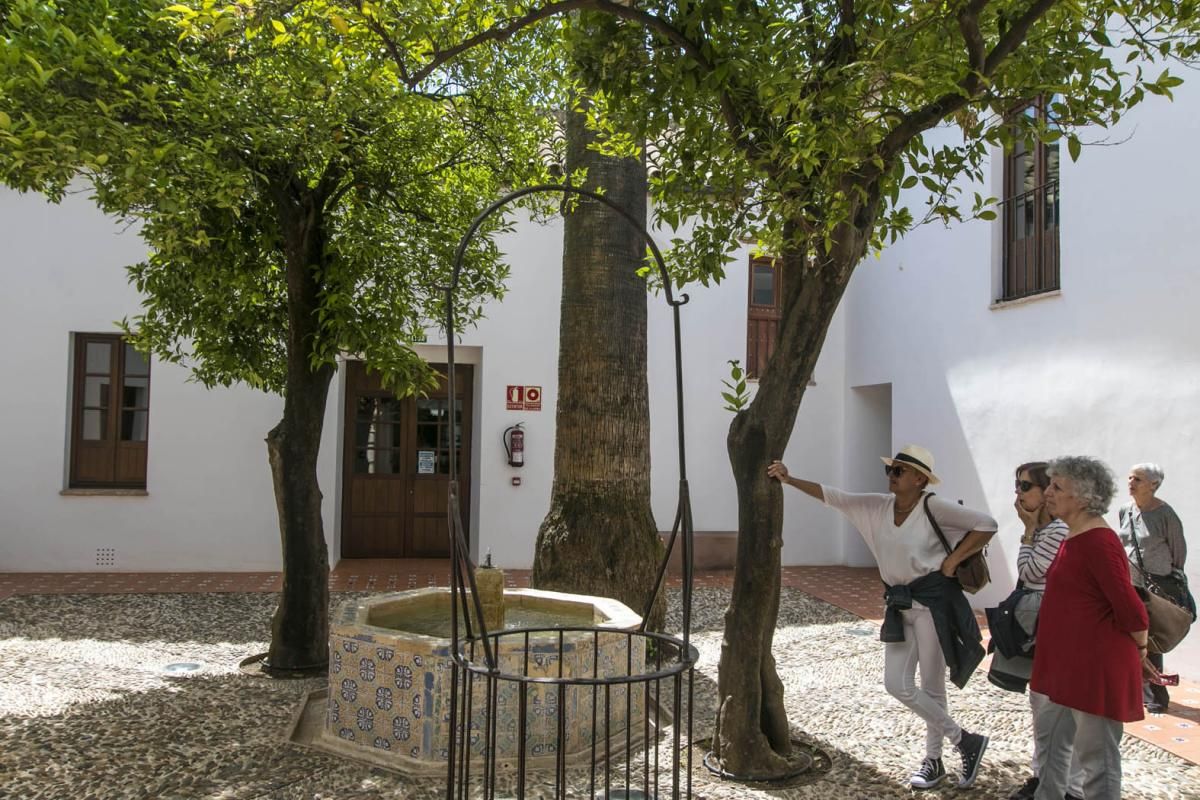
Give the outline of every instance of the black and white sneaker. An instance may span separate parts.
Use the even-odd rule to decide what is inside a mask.
[[[962,770],[958,786],[962,788],[970,788],[975,781],[981,762],[989,741],[987,736],[979,734],[973,734],[963,730],[960,741],[956,746],[962,759]]]
[[[927,758],[926,757],[917,771],[910,776],[910,785],[915,788],[922,789],[929,789],[935,787],[947,777],[941,758]]]

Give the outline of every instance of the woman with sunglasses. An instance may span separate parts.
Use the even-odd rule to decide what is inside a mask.
[[[1135,586],[1146,588],[1147,578],[1178,605],[1191,611],[1195,618],[1195,609],[1188,587],[1184,568],[1187,552],[1182,522],[1172,507],[1155,496],[1165,477],[1162,467],[1154,463],[1140,463],[1130,468],[1127,483],[1131,501],[1119,509],[1120,537],[1128,555],[1131,577]],[[1147,681],[1143,688],[1143,701],[1149,713],[1165,713],[1169,703],[1169,694],[1165,686]],[[1153,652],[1148,659],[1160,672],[1164,669],[1163,655]]]
[[[1045,590],[1047,573],[1069,531],[1068,525],[1051,515],[1045,503],[1044,491],[1050,484],[1046,462],[1031,462],[1020,465],[1015,472],[1015,508],[1024,527],[1017,559],[1017,570],[1020,587],[1031,596],[1022,596],[1020,608],[1039,606]],[[1026,682],[1032,671],[1032,657],[1006,659],[998,652],[993,656],[992,673],[1001,670],[1008,676],[1018,675]],[[1033,775],[1011,796],[1009,800],[1031,800],[1035,795],[1038,784],[1042,759],[1035,734],[1034,749],[1031,764]],[[1077,800],[1082,797],[1083,774],[1076,760],[1072,760],[1065,800]],[[1033,719],[1049,700],[1044,694],[1029,690],[1029,700]]]
[[[966,731],[951,717],[947,709],[945,681],[948,666],[952,681],[962,688],[984,656],[978,625],[954,573],[963,560],[982,549],[997,529],[996,521],[986,514],[934,496],[925,497],[928,485],[939,483],[931,453],[923,447],[907,444],[893,458],[883,457],[890,493],[850,493],[814,482],[790,477],[786,465],[776,460],[767,468],[768,475],[842,512],[860,532],[876,559],[885,587],[887,608],[880,639],[885,642],[885,690],[926,721],[925,759],[909,779],[913,788],[930,789],[947,778],[941,757],[944,739],[950,739],[962,759],[959,787],[966,788],[974,783],[989,737]],[[930,521],[930,513],[937,521],[952,551],[948,556]],[[921,678],[919,687],[914,679],[919,665]]]

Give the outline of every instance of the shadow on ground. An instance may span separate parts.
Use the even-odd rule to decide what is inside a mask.
[[[289,725],[305,694],[324,685],[321,680],[275,681],[244,676],[236,668],[241,658],[264,647],[275,595],[195,595],[21,596],[0,603],[0,795],[28,800],[57,800],[65,795],[101,798],[195,798],[299,800],[303,798],[402,798],[416,800],[445,796],[442,779],[417,781],[287,744]],[[923,724],[881,690],[882,649],[874,626],[795,591],[784,590],[775,648],[792,728],[833,757],[830,772],[818,782],[785,788],[736,784],[712,778],[696,757],[692,772],[695,798],[745,800],[770,797],[873,800],[912,797],[904,779],[923,753]],[[995,689],[978,675],[963,692],[951,691],[951,707],[964,725],[988,731],[994,738],[977,788],[962,797],[1003,798],[1024,778],[1028,760],[1029,717],[1025,698]],[[1200,785],[1200,771],[1155,748],[1127,738],[1124,745],[1125,800],[1186,798],[1188,787]],[[695,642],[701,658],[694,685],[696,739],[711,735],[717,696],[715,677],[727,591],[704,589],[695,594]],[[164,675],[162,665],[179,660],[198,660],[203,670],[186,679]],[[961,794],[952,784],[931,796]],[[548,793],[544,779],[529,800]]]

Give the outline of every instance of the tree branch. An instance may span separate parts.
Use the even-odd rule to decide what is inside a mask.
[[[1007,56],[1011,54],[1018,46],[1024,42],[1032,26],[1047,13],[1054,6],[1058,4],[1058,0],[1036,0],[1025,13],[1015,20],[1011,28],[1005,32],[985,60],[983,74],[990,77]]]
[[[692,56],[707,71],[711,71],[712,65],[704,55],[698,45],[661,17],[609,0],[560,0],[529,12],[504,24],[491,28],[443,50],[436,50],[431,60],[405,80],[410,88],[417,85],[439,68],[461,54],[475,47],[488,42],[503,42],[536,23],[556,15],[572,11],[587,10],[601,11],[618,17],[636,22],[657,33]]]
[[[857,21],[857,17],[853,0],[839,0],[839,18],[836,29],[837,34],[826,61],[830,64],[845,64],[853,61],[856,55],[857,47],[854,36],[854,27]]]
[[[985,42],[979,27],[979,14],[987,4],[989,0],[971,0],[960,13],[958,17],[959,27],[965,41],[969,67],[977,72],[982,72],[985,66]]]
[[[399,71],[402,82],[411,88],[411,83],[404,58],[395,40],[391,38],[386,29],[373,15],[363,14],[362,0],[358,0],[356,5],[360,15],[366,22],[368,26],[381,40]]]
[[[612,0],[558,0],[507,22],[481,32],[451,47],[435,51],[432,59],[421,68],[410,74],[403,63],[403,57],[394,41],[376,24],[371,27],[383,39],[409,88],[416,87],[438,69],[472,48],[491,42],[496,43],[504,42],[530,26],[559,14],[582,10],[591,10],[606,13],[638,23],[684,51],[708,74],[715,66],[704,53],[699,43],[691,39],[663,18]],[[752,159],[757,160],[762,148],[748,138],[733,94],[726,88],[717,93],[722,115],[734,140]],[[852,0],[843,0],[844,4],[852,9]]]
[[[815,58],[819,48],[819,39],[816,28],[815,19],[815,11],[810,0],[802,0],[801,3],[805,25],[805,37],[808,43],[808,53],[810,58]]]
[[[982,69],[971,69],[958,83],[959,91],[950,92],[905,116],[885,137],[878,149],[885,165],[885,169],[876,168],[865,175],[870,180],[886,170],[892,161],[907,145],[915,135],[937,123],[947,115],[967,104],[983,91],[986,85],[985,80],[990,78],[1009,55],[1024,42],[1032,26],[1048,12],[1060,0],[1035,0],[1001,37],[982,62]],[[960,28],[964,17],[960,16]],[[972,45],[968,42],[969,51]]]

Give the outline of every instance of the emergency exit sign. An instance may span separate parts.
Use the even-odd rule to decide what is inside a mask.
[[[515,410],[538,411],[542,410],[542,386],[515,385],[506,385],[506,410]]]

